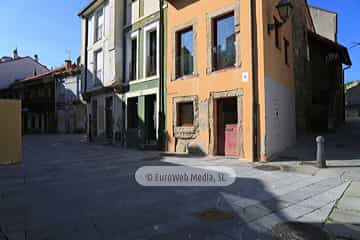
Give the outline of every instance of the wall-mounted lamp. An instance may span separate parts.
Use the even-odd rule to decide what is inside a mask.
[[[281,27],[282,25],[286,23],[286,22],[290,17],[293,11],[294,7],[291,1],[292,0],[280,0],[278,4],[276,6],[278,13],[282,21],[283,22],[277,23],[268,24],[268,31],[269,33],[277,27]]]

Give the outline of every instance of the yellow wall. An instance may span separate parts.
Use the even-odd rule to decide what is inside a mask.
[[[0,100],[0,164],[13,164],[21,161],[21,147],[22,143],[21,130],[21,101],[13,100]]]
[[[208,100],[211,92],[216,92],[235,89],[242,89],[244,93],[243,100],[243,111],[244,147],[245,159],[252,160],[252,88],[251,53],[250,16],[250,1],[227,0],[215,1],[202,0],[198,1],[170,1],[168,5],[168,14],[167,57],[168,74],[167,79],[167,121],[168,143],[168,151],[175,152],[175,140],[173,136],[173,97],[186,96],[198,95],[199,102]],[[215,72],[207,73],[208,46],[207,37],[207,21],[206,14],[228,6],[235,3],[240,3],[240,25],[238,34],[240,34],[240,56],[241,66]],[[172,62],[173,56],[172,46],[174,41],[173,36],[173,29],[192,21],[196,21],[196,52],[198,76],[186,79],[173,81],[172,76],[174,71]],[[205,147],[209,148],[209,131],[201,131],[196,140],[201,142]],[[248,72],[249,76],[248,82],[242,82],[242,72]],[[172,2],[178,2],[178,5],[172,4]],[[184,4],[184,7],[178,7]]]
[[[243,125],[244,159],[253,160],[253,116],[253,92],[251,26],[251,0],[225,0],[218,1],[200,0],[188,0],[178,1],[170,0],[168,5],[167,58],[168,71],[167,76],[167,116],[168,150],[172,152],[175,151],[175,141],[173,129],[173,97],[198,95],[200,102],[209,100],[210,93],[235,89],[243,89]],[[280,28],[280,42],[282,49],[280,50],[275,46],[274,31],[269,34],[267,29],[269,23],[273,23],[273,16],[277,16],[280,21],[275,5],[279,2],[275,0],[256,0],[257,43],[258,55],[257,69],[258,77],[258,89],[259,117],[258,126],[259,130],[258,149],[261,160],[267,160],[270,156],[266,155],[267,118],[266,113],[266,79],[271,79],[290,89],[294,89],[294,75],[292,61],[293,57],[292,46],[292,32],[291,19]],[[240,23],[237,31],[240,36],[240,56],[241,62],[240,66],[229,69],[211,73],[207,72],[208,63],[207,14],[236,3],[240,4]],[[196,29],[195,50],[196,54],[197,76],[180,80],[173,81],[174,69],[173,59],[175,54],[173,48],[174,37],[173,30],[190,22],[195,22]],[[208,130],[200,132],[196,140],[208,148],[211,137]],[[288,51],[289,66],[285,65],[283,40],[284,36],[290,44]],[[249,75],[248,82],[242,82],[242,75],[246,71]]]

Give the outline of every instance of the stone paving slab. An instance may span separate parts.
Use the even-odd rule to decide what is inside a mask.
[[[360,219],[359,214],[353,211],[338,209],[339,208],[335,208],[332,213],[329,220],[332,221],[339,223],[353,224],[357,224],[360,225]]]
[[[360,213],[360,197],[345,196],[343,200],[342,200],[338,203],[337,208],[338,208],[345,211],[356,211]]]
[[[340,239],[343,238],[354,240],[360,240],[360,193],[359,182],[351,182],[341,198],[334,207],[332,212],[326,222],[325,228],[329,230],[332,234]]]

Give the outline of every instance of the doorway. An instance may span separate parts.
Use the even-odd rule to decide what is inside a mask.
[[[92,103],[92,119],[91,124],[92,122],[91,127],[92,137],[95,138],[97,137],[97,131],[98,133],[97,128],[97,100],[94,100]]]
[[[217,142],[217,147],[216,151],[218,155],[233,156],[239,156],[238,135],[238,112],[237,97],[231,97],[229,98],[221,98],[216,101],[216,110],[215,108],[216,116],[216,123],[215,127],[217,128]]]
[[[105,113],[106,131],[106,136],[108,139],[112,139],[113,137],[113,97],[107,97],[105,101]]]
[[[156,135],[157,117],[157,101],[156,96],[154,93],[153,95],[149,95],[145,96],[145,143],[148,144],[156,144],[156,139],[157,133]]]

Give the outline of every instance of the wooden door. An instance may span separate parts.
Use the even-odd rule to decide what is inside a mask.
[[[225,155],[228,156],[237,156],[239,155],[238,150],[238,125],[236,124],[226,124],[225,127]]]
[[[217,152],[219,155],[232,156],[239,156],[238,145],[238,123],[237,102],[237,98],[233,98],[229,98],[219,99],[217,102]]]

